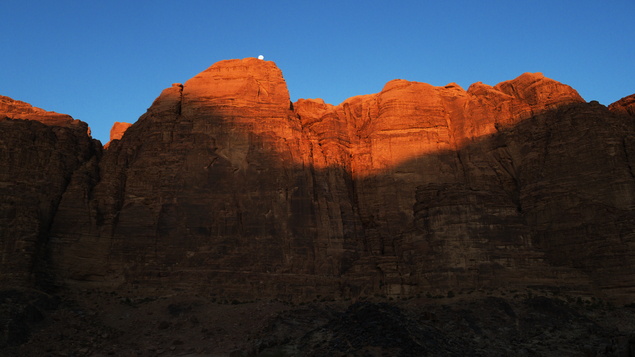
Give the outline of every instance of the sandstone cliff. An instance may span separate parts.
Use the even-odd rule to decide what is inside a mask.
[[[59,284],[89,284],[99,286],[138,286],[155,289],[182,289],[244,299],[267,296],[288,299],[311,299],[316,296],[351,297],[374,295],[406,296],[485,287],[544,284],[600,293],[616,299],[632,299],[635,287],[634,230],[633,122],[628,103],[610,109],[583,100],[574,89],[538,74],[526,74],[492,87],[478,82],[465,90],[454,84],[441,87],[402,80],[389,81],[380,93],[351,98],[336,106],[309,99],[292,103],[281,72],[272,62],[250,59],[222,61],[186,82],[164,90],[149,109],[119,140],[114,140],[100,161],[86,167],[69,182],[50,231],[50,260]]]
[[[110,133],[109,142],[107,142],[104,146],[105,149],[107,149],[112,141],[115,140],[120,140],[123,136],[125,132],[132,124],[123,122],[115,122],[112,127]]]
[[[183,85],[176,84],[163,92],[144,116],[128,130],[121,141],[114,141],[100,163],[98,184],[91,189],[92,199],[78,205],[76,199],[62,201],[52,232],[55,239],[53,259],[64,278],[70,281],[85,280],[105,283],[138,281],[157,286],[182,286],[192,289],[205,289],[220,294],[251,296],[279,294],[283,296],[314,294],[316,279],[322,289],[331,292],[349,261],[345,256],[356,254],[361,248],[356,240],[345,241],[345,235],[355,235],[355,217],[350,199],[344,168],[318,173],[312,164],[311,143],[305,139],[300,121],[290,108],[291,104],[280,70],[271,62],[249,59],[220,62]],[[81,183],[76,187],[71,184],[70,189],[82,192]]]
[[[59,203],[74,173],[89,162],[96,162],[101,152],[100,145],[88,136],[89,129],[86,123],[74,119],[67,115],[46,111],[7,97],[0,96],[0,198],[0,271],[0,283],[3,287],[16,286],[22,287],[29,286],[53,272],[47,267],[49,230]]]
[[[621,114],[626,115],[635,116],[635,94],[627,96],[612,104],[608,107],[612,112]]]

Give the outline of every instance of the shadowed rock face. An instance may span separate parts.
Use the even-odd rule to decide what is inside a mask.
[[[50,226],[60,201],[74,173],[82,167],[96,161],[100,155],[101,147],[88,136],[89,129],[86,123],[73,119],[67,115],[46,111],[7,97],[0,96],[0,198],[0,284],[6,287],[30,285],[44,275],[49,275],[52,271],[46,267],[46,250]]]
[[[492,87],[478,82],[466,91],[454,83],[443,87],[402,80],[389,81],[380,93],[353,97],[336,106],[313,99],[291,102],[282,74],[273,62],[248,59],[219,62],[190,80],[164,90],[149,109],[119,140],[113,140],[104,155],[75,169],[55,213],[46,246],[57,283],[110,287],[136,285],[149,289],[185,289],[236,298],[277,297],[292,300],[375,295],[410,296],[422,293],[497,286],[550,285],[604,294],[616,299],[632,299],[635,280],[633,200],[635,196],[633,122],[628,103],[610,108],[584,102],[574,89],[538,74],[527,73]]]

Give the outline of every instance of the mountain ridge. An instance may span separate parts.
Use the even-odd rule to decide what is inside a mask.
[[[247,59],[220,61],[184,83],[166,88],[135,124],[115,123],[107,149],[91,137],[86,123],[0,96],[0,284],[0,317],[9,322],[1,327],[0,348],[17,345],[36,354],[67,342],[52,341],[60,329],[81,340],[77,326],[100,333],[81,343],[92,347],[118,341],[140,355],[138,343],[162,334],[225,336],[200,327],[189,312],[221,317],[235,306],[250,316],[271,316],[260,328],[219,320],[212,330],[233,330],[242,340],[203,349],[227,354],[238,348],[246,353],[304,346],[317,355],[336,353],[340,339],[361,336],[354,350],[398,348],[365,325],[378,320],[423,350],[442,355],[461,350],[456,341],[484,350],[485,355],[512,349],[518,336],[533,336],[535,315],[550,329],[564,316],[576,316],[576,332],[570,337],[547,336],[552,343],[564,343],[553,351],[576,351],[591,333],[593,344],[587,351],[632,348],[625,331],[585,327],[592,321],[617,327],[610,309],[602,318],[564,303],[576,300],[628,305],[635,299],[635,94],[607,106],[584,101],[573,88],[534,72],[491,86],[476,82],[466,90],[452,83],[441,87],[403,80],[389,81],[379,93],[355,96],[335,106],[318,99],[301,99],[291,104],[282,73],[273,62]],[[438,350],[418,342],[431,331],[428,324],[434,324]],[[38,316],[56,316],[41,333],[36,329]],[[483,330],[497,339],[496,348],[479,341]],[[477,312],[484,309],[500,317],[499,326]],[[430,303],[439,298],[447,299],[451,310]],[[85,322],[76,305],[95,313]],[[328,331],[330,347],[323,347],[321,331]],[[473,330],[454,329],[459,319]],[[66,305],[49,312],[60,297]],[[517,326],[502,339],[498,329],[507,329]],[[130,316],[139,324],[133,328],[125,326]],[[364,320],[359,326],[345,322],[351,318]],[[322,316],[329,315],[308,323],[305,316]],[[519,345],[545,351],[525,341]],[[37,336],[28,344],[30,330]],[[627,306],[618,309],[630,317]]]
[[[271,270],[260,265],[274,264],[281,271],[299,269],[318,276],[315,263],[342,285],[342,274],[358,264],[360,273],[385,260],[399,262],[406,246],[447,242],[464,235],[462,245],[472,246],[469,220],[453,236],[439,240],[439,232],[418,232],[417,224],[431,225],[420,212],[430,212],[431,193],[459,190],[451,195],[455,209],[467,204],[457,193],[469,196],[476,188],[490,195],[501,190],[504,196],[494,203],[513,210],[495,219],[504,233],[478,233],[506,239],[516,235],[527,256],[540,260],[545,251],[527,247],[527,238],[536,234],[522,209],[521,154],[508,143],[483,153],[483,142],[505,142],[526,121],[555,121],[549,117],[571,111],[597,112],[607,108],[586,103],[573,88],[544,77],[541,73],[526,73],[491,87],[477,81],[466,90],[452,83],[442,87],[399,79],[388,82],[380,92],[350,98],[335,106],[318,99],[301,99],[291,104],[282,73],[273,62],[252,58],[218,62],[188,81],[165,89],[136,124],[115,123],[109,148],[102,154],[94,142],[84,147],[84,162],[63,174],[65,184],[52,200],[58,203],[45,220],[51,224],[40,233],[51,238],[30,239],[33,251],[44,250],[47,257],[25,258],[56,283],[110,281],[106,286],[128,283],[138,273],[144,275],[143,268],[126,267],[125,260],[154,263],[157,271],[196,258],[213,229],[241,241],[252,234],[242,225],[252,224],[263,240],[275,242],[282,233],[299,247],[276,252],[276,258],[258,258],[253,273],[258,275]],[[89,132],[87,126],[69,116],[48,112],[3,96],[2,111],[6,117],[29,118],[54,126],[81,127],[74,140],[82,140],[80,131]],[[385,293],[400,295],[421,284],[417,279],[404,285],[401,277],[388,286],[384,280],[404,267],[369,278],[387,288],[372,287],[364,294]],[[180,258],[160,257],[160,249],[174,249],[173,230],[197,243]],[[235,223],[216,226],[215,217],[191,211],[190,205],[224,213]],[[607,110],[626,117],[632,114],[632,95],[612,104]],[[165,238],[168,246],[158,248],[153,258],[137,255],[151,236],[155,244]],[[481,163],[464,162],[466,152],[478,152],[479,156],[495,154],[494,158],[480,157]],[[614,199],[615,208],[630,209],[628,188],[623,197]],[[293,249],[300,249],[303,263],[281,263],[294,257]],[[246,223],[241,216],[252,209],[258,212],[253,223]],[[216,253],[205,253],[198,260],[202,267],[206,266]],[[213,195],[207,186],[214,183],[226,188]],[[176,217],[196,217],[197,223],[179,223]],[[623,138],[624,161],[633,157]],[[498,184],[482,183],[479,174],[495,179]],[[218,202],[235,201],[239,206],[221,207]],[[240,191],[250,187],[254,192],[243,198]],[[241,262],[250,262],[248,257],[236,250]],[[265,203],[255,197],[270,197],[275,203]],[[325,251],[314,245],[326,238]],[[127,238],[140,234],[142,238],[136,243]],[[521,231],[507,233],[510,224]],[[195,272],[196,263],[183,271]],[[286,194],[273,200],[279,190]],[[473,219],[489,221],[477,214]]]
[[[59,284],[125,285],[142,280],[154,288],[175,284],[186,289],[207,289],[198,280],[209,281],[226,295],[244,299],[271,294],[286,299],[311,299],[314,295],[348,297],[377,294],[408,296],[432,290],[447,290],[498,283],[491,277],[503,274],[519,285],[547,280],[554,284],[591,286],[607,277],[589,277],[595,266],[553,265],[547,250],[534,247],[550,230],[543,231],[540,208],[535,213],[526,207],[542,207],[552,194],[549,188],[539,195],[525,187],[552,187],[552,182],[521,169],[526,164],[544,166],[553,156],[548,150],[552,134],[562,136],[556,155],[580,156],[566,134],[569,111],[601,118],[609,111],[584,102],[574,89],[538,74],[527,73],[494,86],[475,83],[466,91],[455,85],[436,87],[424,83],[395,80],[388,82],[380,93],[353,97],[334,107],[316,99],[290,102],[283,76],[273,62],[249,59],[221,61],[184,83],[165,89],[144,115],[107,149],[103,158],[84,166],[79,180],[71,179],[51,227],[49,247]],[[564,201],[547,205],[551,209],[577,209],[577,193],[567,191]],[[434,263],[427,269],[411,257],[426,253]],[[621,211],[631,206],[617,197],[605,203]],[[592,223],[571,219],[562,223],[576,230]],[[536,138],[531,143],[515,132],[518,127]],[[526,161],[542,149],[543,162]],[[605,189],[594,185],[586,200],[599,200],[593,190]],[[522,149],[544,140],[543,148]],[[630,145],[619,160],[630,160]],[[632,189],[632,182],[624,181],[625,193]],[[582,248],[572,260],[587,256]],[[540,129],[524,123],[543,122]],[[628,214],[618,221],[628,225]],[[558,275],[572,278],[558,282]],[[625,279],[632,279],[632,273],[623,273]],[[557,170],[548,165],[540,170]]]

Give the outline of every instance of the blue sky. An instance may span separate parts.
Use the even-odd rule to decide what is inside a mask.
[[[454,81],[465,88],[477,81],[492,85],[527,72],[539,72],[575,88],[587,101],[596,100],[606,105],[635,92],[635,0],[575,1],[437,1],[274,1],[174,1],[127,1],[1,0],[0,5],[0,94],[49,110],[65,113],[89,123],[94,137],[106,143],[111,125],[116,121],[135,122],[162,90],[175,82],[183,82],[220,60],[263,55],[282,69],[293,100],[300,98],[323,98],[326,102],[337,104],[350,96],[379,92],[387,81],[398,78],[441,86]]]

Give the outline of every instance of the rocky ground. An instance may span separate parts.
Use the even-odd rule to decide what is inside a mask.
[[[278,301],[220,301],[203,296],[172,295],[141,298],[131,294],[85,291],[52,296],[34,291],[5,290],[0,295],[0,356],[425,356],[635,356],[635,305],[615,306],[598,299],[535,289],[521,291],[487,291],[451,292],[444,296],[432,296],[403,300],[378,297],[359,301],[317,301],[295,305]]]

